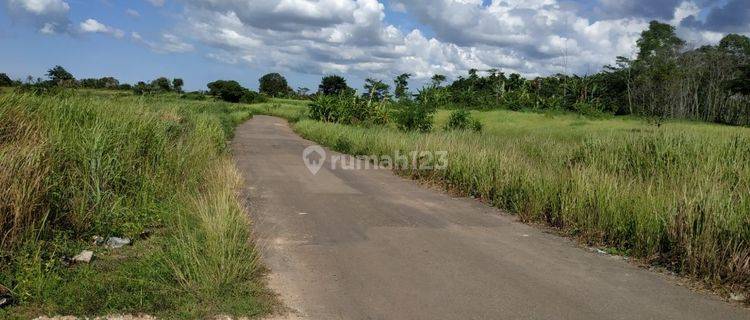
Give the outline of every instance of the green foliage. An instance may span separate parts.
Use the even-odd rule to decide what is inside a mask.
[[[0,87],[9,87],[14,85],[14,81],[6,74],[4,73],[0,73]]]
[[[11,290],[20,305],[0,311],[0,317],[15,316],[30,318],[44,314],[65,314],[85,316],[143,312],[162,317],[179,318],[206,318],[221,314],[248,316],[269,312],[270,301],[260,283],[255,251],[247,242],[249,230],[246,214],[236,195],[239,179],[227,156],[226,141],[237,124],[251,115],[246,106],[214,102],[203,103],[176,99],[172,96],[120,97],[67,90],[53,95],[35,95],[12,93],[0,95],[0,127],[4,129],[0,147],[0,228],[3,239],[0,251],[0,283]],[[114,252],[91,244],[92,235],[125,236],[135,240],[134,245]],[[67,265],[66,260],[83,249],[95,250],[95,260],[89,265]],[[145,239],[138,236],[151,229],[151,238]]]
[[[183,79],[179,78],[174,78],[172,81],[172,87],[174,91],[178,93],[182,93],[182,87],[184,86],[184,82]]]
[[[181,99],[192,100],[199,101],[203,101],[207,99],[206,95],[202,92],[198,91],[194,91],[192,92],[188,92],[181,95]]]
[[[407,73],[397,76],[394,80],[395,87],[394,94],[394,95],[396,99],[407,98],[408,88],[408,82],[409,78],[413,75]]]
[[[731,54],[737,57],[746,59],[750,58],[750,40],[747,36],[736,34],[728,34],[721,40],[718,46],[721,50]]]
[[[241,104],[242,103],[249,104],[262,103],[266,102],[268,99],[263,95],[257,92],[250,90],[246,90],[240,99]]]
[[[440,87],[447,79],[446,75],[436,74],[431,78],[431,83],[433,87]]]
[[[352,94],[342,94],[338,95],[318,95],[309,106],[309,118],[326,122],[334,122],[346,124],[361,124],[384,123],[382,114],[377,111],[386,107],[386,102],[380,102],[365,99]]]
[[[283,97],[289,95],[293,90],[289,86],[286,79],[278,73],[271,73],[263,76],[259,79],[260,84],[259,89],[260,93],[267,95],[271,97]]]
[[[400,99],[394,106],[394,120],[398,128],[404,131],[409,131],[428,132],[432,130],[433,126],[433,118],[436,111],[436,105],[428,102],[416,100],[404,99]]]
[[[98,89],[108,89],[112,90],[120,88],[120,84],[119,80],[118,80],[113,77],[102,77],[104,78],[94,79],[93,78],[87,79],[81,79],[79,82],[79,86],[83,88]]]
[[[472,130],[476,132],[481,131],[483,126],[480,121],[472,117],[471,113],[465,109],[458,109],[453,111],[450,115],[448,120],[443,129],[447,131],[454,130]]]
[[[67,86],[74,84],[75,80],[74,76],[64,68],[58,65],[52,68],[53,69],[48,70],[47,75],[50,80],[57,85],[62,86],[64,85]]]
[[[227,102],[238,103],[246,92],[248,90],[243,87],[236,81],[232,80],[228,81],[224,80],[219,80],[206,84],[209,89],[209,94],[219,99]]]
[[[152,87],[144,82],[140,80],[133,88],[133,93],[137,95],[141,95],[148,94],[152,92]]]
[[[638,48],[638,60],[643,61],[649,61],[653,59],[661,59],[675,56],[685,44],[685,41],[677,37],[674,26],[656,21],[651,21],[648,29],[641,33],[641,37],[636,44]]]
[[[151,87],[155,90],[161,92],[169,92],[173,89],[170,82],[167,78],[163,77],[159,77],[151,82]]]
[[[390,86],[379,80],[371,78],[365,79],[365,84],[364,86],[365,92],[363,95],[364,98],[373,100],[378,101],[382,101],[390,98],[390,94],[389,92]]]
[[[742,71],[741,75],[734,79],[728,82],[728,88],[732,93],[737,94],[743,95],[750,96],[750,63],[740,68]]]
[[[324,95],[337,95],[342,94],[349,90],[346,80],[342,77],[338,75],[329,75],[323,77],[319,86],[318,92]]]

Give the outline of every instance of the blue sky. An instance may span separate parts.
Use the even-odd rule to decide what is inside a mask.
[[[112,76],[129,83],[165,76],[185,78],[187,90],[204,89],[206,83],[218,79],[233,79],[256,89],[258,77],[267,72],[283,72],[293,87],[302,86],[315,89],[322,75],[335,73],[345,75],[352,86],[359,87],[365,77],[387,80],[400,73],[412,73],[419,84],[436,72],[454,78],[470,68],[486,69],[495,68],[531,76],[563,72],[585,73],[595,71],[619,55],[632,56],[634,41],[652,18],[677,25],[678,34],[693,45],[713,43],[729,32],[750,34],[750,10],[746,0],[632,0],[388,0],[129,0],[0,0],[0,70],[14,78],[41,77],[52,65],[63,65],[78,78]]]

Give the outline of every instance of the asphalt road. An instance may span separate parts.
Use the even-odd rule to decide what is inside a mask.
[[[232,146],[238,168],[246,176],[245,189],[264,261],[270,270],[270,284],[291,311],[283,317],[323,319],[750,319],[748,310],[678,285],[666,276],[639,268],[621,259],[582,249],[569,240],[517,222],[515,218],[471,199],[457,198],[401,178],[386,170],[332,170],[326,165],[314,176],[302,161],[303,148],[315,144],[296,136],[283,119],[258,116],[238,128]]]

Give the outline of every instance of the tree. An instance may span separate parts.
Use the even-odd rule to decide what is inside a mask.
[[[381,101],[389,98],[389,86],[383,82],[372,78],[365,79],[365,86],[364,84],[365,91],[364,96],[367,98]]]
[[[260,92],[269,96],[276,97],[286,95],[293,90],[288,86],[287,80],[283,76],[278,73],[270,73],[265,75],[259,79],[260,85]]]
[[[0,73],[0,87],[4,87],[13,86],[14,83],[8,75],[4,73]]]
[[[47,75],[52,82],[57,85],[71,85],[75,80],[74,76],[64,68],[58,65],[52,68],[53,69],[48,70]]]
[[[310,91],[310,89],[306,87],[298,87],[296,92],[298,97],[303,98],[307,97]]]
[[[345,92],[349,88],[346,81],[343,77],[336,75],[329,75],[324,77],[323,77],[319,86],[319,92],[325,95],[337,95]]]
[[[668,24],[661,23],[657,21],[651,21],[648,29],[642,32],[641,37],[636,43],[639,50],[637,58],[642,61],[645,61],[658,56],[675,56],[682,48],[685,44],[685,41],[679,38],[675,32],[675,27]]]
[[[139,81],[132,89],[135,95],[141,95],[151,93],[151,86],[142,81]]]
[[[433,88],[434,87],[438,87],[442,85],[442,83],[446,81],[447,79],[446,75],[436,74],[431,78]]]
[[[166,92],[172,91],[172,88],[169,80],[165,77],[159,77],[151,82],[151,86],[155,89],[159,91]]]
[[[182,87],[184,86],[184,82],[183,79],[179,78],[174,78],[172,81],[172,87],[174,91],[178,93],[182,93]]]
[[[98,80],[98,84],[100,88],[111,89],[116,89],[119,87],[120,83],[116,78],[112,77],[104,77]]]
[[[723,51],[733,55],[742,59],[746,59],[750,58],[750,40],[747,36],[736,34],[729,34],[722,39],[719,44],[719,48]]]
[[[408,91],[408,82],[409,78],[413,75],[406,73],[405,73],[396,77],[394,80],[395,87],[394,94],[397,99],[400,99],[406,96]]]
[[[741,67],[742,74],[737,78],[729,82],[729,89],[731,93],[744,95],[750,96],[750,64]]]
[[[243,87],[236,81],[231,80],[229,81],[223,80],[219,80],[206,84],[209,89],[209,94],[214,96],[224,101],[238,103],[245,94],[247,90]]]

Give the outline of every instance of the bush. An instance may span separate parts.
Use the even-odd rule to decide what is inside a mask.
[[[309,117],[314,120],[326,122],[337,122],[338,118],[337,105],[336,107],[337,100],[337,96],[327,95],[318,95],[309,106]]]
[[[252,91],[250,90],[246,90],[246,91],[242,96],[239,101],[246,104],[263,103],[268,101],[268,100],[265,96],[257,92]]]
[[[203,101],[207,99],[206,95],[204,93],[197,91],[192,91],[194,92],[189,92],[182,95],[181,96],[182,99],[193,100],[199,101]]]
[[[474,131],[478,132],[482,130],[482,124],[477,119],[473,118],[471,114],[468,110],[464,109],[459,109],[452,112],[447,123],[443,129],[447,131],[454,130],[465,130],[470,129]]]
[[[404,131],[411,131],[428,132],[432,130],[434,113],[436,112],[436,106],[431,103],[402,99],[396,105],[395,120],[398,128]]]
[[[363,99],[355,95],[347,94],[341,94],[339,95],[318,95],[310,106],[310,118],[316,120],[327,122],[333,122],[345,124],[367,124],[371,123],[382,124],[388,117],[383,115],[383,111],[386,107],[384,102],[374,102]]]

